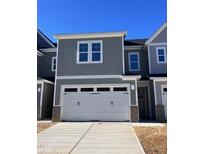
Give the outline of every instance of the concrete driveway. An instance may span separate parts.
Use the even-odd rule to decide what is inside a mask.
[[[79,154],[144,154],[143,149],[139,141],[134,132],[130,123],[106,122],[63,122],[57,124],[50,128],[38,134],[38,154]]]

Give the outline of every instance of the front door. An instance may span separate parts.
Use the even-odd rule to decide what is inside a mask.
[[[148,119],[149,117],[149,110],[148,103],[147,92],[147,88],[145,87],[139,87],[138,90],[138,99],[139,111],[140,119]]]

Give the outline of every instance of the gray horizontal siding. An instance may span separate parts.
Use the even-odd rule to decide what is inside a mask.
[[[162,31],[161,32],[154,40],[153,39],[151,43],[158,43],[163,42],[167,42],[167,27]]]
[[[121,79],[116,79],[112,78],[114,79],[74,79],[76,80],[70,79],[60,80],[56,80],[56,88],[55,101],[54,99],[55,103],[53,104],[58,105],[60,104],[60,97],[61,85],[66,84],[74,85],[79,84],[122,84],[122,83],[126,84],[130,84],[135,85],[135,81],[124,81]],[[136,105],[136,90],[130,90],[131,92],[131,103],[132,105]]]
[[[150,74],[166,74],[167,72],[167,63],[157,63],[157,57],[156,48],[159,47],[166,47],[166,53],[167,51],[167,46],[165,45],[162,45],[158,46],[149,46],[150,62],[149,60],[150,66]]]
[[[55,57],[56,57],[56,52],[43,52],[44,55],[39,58],[38,59],[38,74],[39,76],[37,77],[45,78],[49,78],[47,77],[51,78],[53,77],[54,79],[55,75],[55,71],[53,71],[51,70],[52,64],[52,58]]]
[[[59,40],[58,53],[58,65],[57,74],[58,76],[79,75],[102,75],[121,74],[123,73],[122,52],[122,38],[120,37],[113,37],[111,38],[107,38],[87,39],[76,39],[72,40],[68,39],[63,40]],[[77,57],[77,41],[86,41],[89,40],[103,40],[103,63],[95,64],[78,64],[76,63]]]

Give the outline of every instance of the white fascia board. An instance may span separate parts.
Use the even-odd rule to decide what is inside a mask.
[[[166,22],[152,35],[145,43],[145,44],[149,44],[162,32],[167,26],[167,22]]]
[[[41,57],[41,56],[45,55],[43,53],[38,50],[37,51],[37,55]]]
[[[131,75],[133,76],[122,76],[122,80],[131,80],[140,79],[141,77],[141,75],[133,75],[135,76]]]
[[[47,48],[45,49],[39,49],[43,52],[57,52],[57,48]]]
[[[150,77],[151,80],[158,81],[167,81],[167,77]]]
[[[140,46],[127,46],[123,47],[125,48],[125,52],[127,50],[133,50],[142,49],[142,45],[138,45]]]
[[[44,34],[43,35],[41,31],[39,31],[37,32],[41,35],[40,36],[44,38],[45,41],[46,39],[46,42],[52,46],[53,47],[55,47],[53,43],[49,40],[48,40],[49,39],[45,37]]]
[[[110,37],[121,37],[127,35],[127,31],[123,31],[119,32],[109,32],[93,33],[89,33],[73,34],[60,34],[54,35],[54,38],[59,39],[73,39],[88,38],[95,38]]]
[[[39,79],[41,80],[37,80],[37,84],[41,84],[45,82],[45,83],[54,84],[53,82],[43,79]]]
[[[56,79],[96,79],[111,78],[122,78],[122,76],[120,75],[81,75],[77,76],[56,76]]]
[[[161,42],[159,43],[150,43],[149,46],[159,46],[164,45],[162,46],[167,45],[167,42]]]

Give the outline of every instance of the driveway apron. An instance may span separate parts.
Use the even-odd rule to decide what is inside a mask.
[[[84,123],[74,123],[68,122],[66,123],[59,123],[51,128],[48,129],[38,135],[38,153],[61,154],[120,154],[144,154],[144,151],[137,137],[134,132],[130,123],[112,122],[106,122]]]

